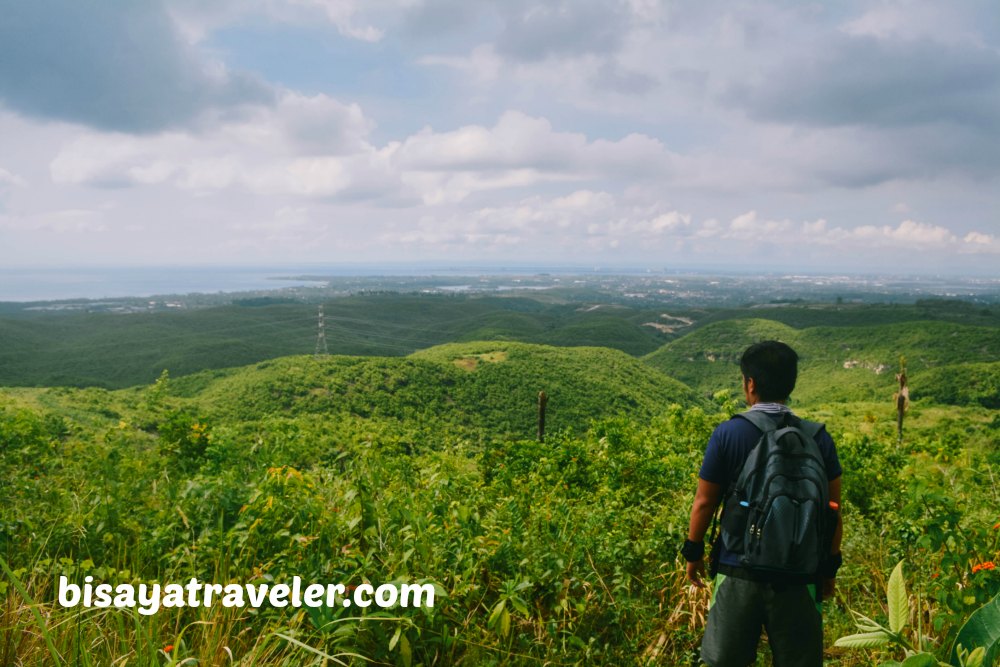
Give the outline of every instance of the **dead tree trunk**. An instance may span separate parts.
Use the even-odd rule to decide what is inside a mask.
[[[897,415],[897,428],[898,442],[901,443],[903,438],[903,428],[904,416],[909,404],[909,391],[907,381],[905,358],[900,358],[900,372],[895,376],[899,383],[899,389],[895,396]]]

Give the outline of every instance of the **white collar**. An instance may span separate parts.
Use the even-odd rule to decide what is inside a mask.
[[[792,411],[787,405],[775,402],[759,402],[750,407],[750,411],[759,411],[771,414],[782,414],[786,413],[790,414]]]

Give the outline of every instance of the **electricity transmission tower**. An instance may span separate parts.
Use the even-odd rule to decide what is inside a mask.
[[[321,304],[318,308],[318,331],[315,349],[315,357],[325,356],[328,355],[328,351],[325,333],[325,327],[323,306]]]

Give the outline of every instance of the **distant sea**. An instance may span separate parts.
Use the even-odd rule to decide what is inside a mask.
[[[97,299],[177,294],[233,292],[279,289],[285,287],[323,284],[309,281],[276,279],[282,276],[303,275],[302,269],[207,268],[199,267],[167,268],[162,267],[136,268],[23,269],[0,269],[0,301],[22,302],[79,299]]]
[[[498,275],[507,273],[566,272],[628,273],[641,272],[634,269],[618,269],[571,267],[547,267],[528,265],[487,267],[459,266],[431,263],[409,264],[377,264],[308,265],[272,267],[214,267],[44,268],[0,269],[0,301],[17,302],[136,297],[176,294],[234,292],[276,289],[297,286],[322,286],[322,281],[291,280],[279,278],[299,276],[331,276]]]
[[[765,278],[757,274],[743,274],[705,269],[691,269],[686,271],[631,267],[565,266],[545,266],[526,264],[498,266],[452,265],[428,262],[424,263],[367,264],[347,263],[332,265],[304,264],[295,266],[227,267],[0,268],[0,302],[20,302],[162,296],[197,293],[208,294],[269,290],[300,286],[322,286],[326,283],[320,277],[349,276],[489,276],[546,274],[557,275],[685,275],[748,277]],[[864,287],[891,285],[905,291],[918,286],[916,292],[952,296],[967,294],[996,294],[1000,286],[999,278],[962,278],[935,276],[905,278],[848,276],[841,275],[838,280]],[[780,278],[772,276],[765,279],[796,281],[801,276],[787,275]],[[447,285],[442,289],[461,291],[467,286]],[[303,277],[321,279],[304,281]]]

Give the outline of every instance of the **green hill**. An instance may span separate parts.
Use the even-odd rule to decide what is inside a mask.
[[[914,303],[884,302],[867,303],[863,302],[845,303],[811,302],[802,300],[735,307],[690,310],[689,315],[696,321],[692,329],[726,320],[765,319],[776,321],[797,329],[825,326],[830,327],[842,327],[871,326],[909,322],[939,321],[967,325],[1000,327],[1000,307],[996,306],[953,299],[931,298],[918,300]],[[852,296],[860,299],[871,298],[871,294],[859,293]]]
[[[537,393],[544,390],[548,397],[547,424],[550,429],[576,429],[587,424],[591,419],[616,415],[626,415],[636,419],[646,419],[661,412],[672,403],[691,405],[701,404],[695,393],[685,385],[646,366],[640,361],[618,350],[587,347],[566,348],[516,343],[479,342],[443,345],[413,354],[410,358],[415,361],[426,360],[442,366],[460,369],[458,387],[461,404],[469,411],[484,411],[497,417],[487,420],[504,432],[531,434],[535,424]],[[508,405],[532,405],[532,410],[511,413]]]
[[[727,388],[738,392],[740,376],[738,362],[741,353],[751,343],[767,339],[782,340],[795,348],[801,358],[799,382],[793,396],[799,402],[868,400],[891,397],[895,389],[900,356],[905,356],[911,380],[911,391],[919,392],[916,381],[923,372],[958,364],[1000,361],[1000,336],[995,328],[932,321],[899,323],[874,326],[793,328],[770,320],[751,319],[727,321],[711,324],[667,344],[643,359],[651,366],[684,382],[699,392],[710,393]]]
[[[217,420],[255,421],[270,415],[348,415],[364,418],[396,420],[429,427],[453,427],[497,436],[532,437],[536,429],[538,392],[544,391],[548,394],[547,427],[551,431],[565,429],[580,432],[592,419],[622,414],[644,420],[662,412],[670,403],[699,404],[701,400],[687,387],[622,352],[603,348],[564,348],[509,342],[477,342],[442,345],[402,358],[383,357],[301,356],[275,359],[244,368],[203,372],[171,381],[171,393],[186,398],[201,411]]]

